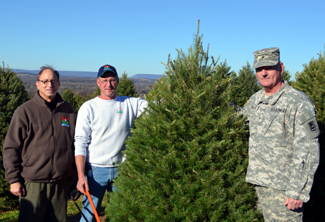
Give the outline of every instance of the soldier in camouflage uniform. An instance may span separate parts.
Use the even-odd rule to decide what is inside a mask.
[[[260,207],[263,213],[265,221],[302,221],[303,211],[303,203],[309,201],[309,195],[313,182],[314,175],[319,163],[319,144],[318,142],[319,130],[316,118],[316,111],[314,105],[307,95],[291,87],[287,82],[282,80],[281,75],[284,68],[283,64],[280,60],[280,53],[278,48],[266,48],[254,52],[255,59],[253,66],[256,71],[257,78],[263,89],[253,95],[244,106],[243,113],[249,122],[249,129],[250,133],[249,144],[249,163],[247,171],[246,181],[255,185]]]

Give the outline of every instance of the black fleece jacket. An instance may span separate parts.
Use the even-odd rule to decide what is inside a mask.
[[[17,182],[22,182],[25,180],[31,182],[53,182],[71,177],[74,173],[75,166],[74,161],[74,145],[73,145],[76,115],[73,109],[69,103],[65,102],[59,94],[56,95],[56,106],[52,112],[45,101],[41,98],[37,92],[33,98],[16,109],[12,118],[9,129],[6,136],[3,148],[3,162],[6,173],[5,175],[10,184]]]

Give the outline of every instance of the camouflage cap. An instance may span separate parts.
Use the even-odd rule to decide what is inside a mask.
[[[271,48],[267,48],[258,50],[254,52],[254,62],[253,67],[254,69],[265,66],[273,66],[277,64],[280,60],[280,53],[279,48],[273,47]]]

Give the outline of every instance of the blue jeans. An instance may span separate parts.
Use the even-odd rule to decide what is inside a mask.
[[[113,185],[113,181],[115,180],[118,173],[116,167],[98,167],[94,166],[86,165],[86,176],[88,181],[89,191],[93,202],[99,214],[100,211],[102,200],[106,190],[110,192],[114,191],[115,189]],[[85,216],[89,222],[96,221],[94,214],[89,201],[86,195],[83,195],[83,208],[82,212]],[[81,216],[80,222],[85,222],[83,216]]]

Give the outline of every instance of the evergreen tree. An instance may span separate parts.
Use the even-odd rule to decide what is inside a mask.
[[[261,89],[261,88],[258,83],[254,69],[253,69],[249,63],[248,61],[247,64],[240,69],[238,74],[239,75],[234,78],[233,84],[233,88],[231,94],[231,101],[235,103],[237,105],[241,107],[245,106],[244,105],[252,95]]]
[[[282,74],[281,75],[282,79],[287,81],[289,84],[290,85],[292,85],[293,82],[290,80],[291,76],[289,71],[285,68],[284,69],[284,70]]]
[[[308,65],[304,63],[304,68],[302,72],[297,72],[295,77],[296,81],[293,86],[297,89],[307,94],[312,101],[315,105],[317,112],[317,119],[320,129],[321,133],[319,138],[320,146],[320,164],[315,175],[313,188],[310,195],[311,197],[310,201],[305,205],[305,210],[304,221],[325,221],[325,202],[324,204],[325,196],[325,190],[324,192],[325,184],[325,57],[320,52],[318,59],[312,59]]]
[[[132,79],[128,78],[127,74],[125,72],[122,74],[122,78],[119,79],[119,83],[117,91],[117,95],[122,96],[135,97],[139,97],[135,89],[134,83],[133,83]]]
[[[229,89],[231,78],[225,77],[225,72],[221,72],[213,58],[208,56],[208,50],[204,51],[198,29],[193,45],[189,48],[187,56],[182,50],[178,50],[178,56],[174,61],[168,60],[166,75],[155,84],[146,98],[149,103],[148,111],[137,119],[131,137],[127,140],[126,161],[119,166],[119,175],[114,185],[118,191],[111,194],[109,203],[106,211],[111,221],[257,221],[261,219],[260,214],[255,210],[256,198],[254,188],[245,182],[245,177],[248,160],[248,130],[244,127],[243,119],[234,112],[233,108],[229,106]]]
[[[0,209],[3,208],[11,209],[18,206],[18,198],[11,194],[10,189],[10,185],[5,179],[5,174],[3,166],[2,152],[4,140],[9,127],[12,116],[16,108],[28,100],[29,96],[22,81],[16,74],[16,73],[11,71],[8,66],[6,69],[3,62],[3,67],[0,66]]]
[[[83,103],[85,102],[85,98],[82,96],[78,94],[80,93],[76,92],[74,95],[74,99],[76,103],[76,105],[75,112],[77,113]]]
[[[95,91],[93,93],[86,96],[82,96],[78,94],[78,93],[77,91],[73,98],[75,106],[73,106],[75,112],[78,113],[78,111],[83,103],[100,95],[100,90],[98,86],[97,86]]]
[[[62,95],[63,100],[64,100],[69,103],[70,103],[70,104],[73,108],[76,113],[77,111],[77,104],[75,100],[75,98],[72,92],[69,88],[66,88]]]
[[[216,68],[216,72],[218,72],[221,77],[224,78],[232,78],[236,77],[236,75],[234,71],[231,71],[231,67],[229,66],[228,65],[226,61],[224,62],[220,62],[222,63],[217,64]]]
[[[91,99],[96,97],[100,95],[101,94],[100,89],[97,85],[96,88],[96,89],[94,93],[92,93],[88,99]]]

